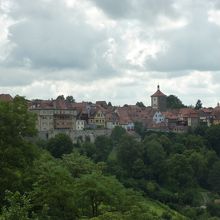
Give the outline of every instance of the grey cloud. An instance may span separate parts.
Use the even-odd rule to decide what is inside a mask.
[[[188,25],[175,31],[175,34],[173,31],[159,32],[158,35],[168,43],[168,47],[166,51],[159,53],[156,59],[149,59],[145,62],[149,69],[152,69],[156,71],[171,71],[194,70],[199,70],[203,71],[208,70],[217,71],[215,70],[220,70],[220,49],[220,28],[216,25],[212,23],[208,22],[206,5],[202,5],[201,4],[199,8],[198,5],[194,5],[195,9],[191,9],[190,15],[197,15],[190,18]]]
[[[35,78],[34,73],[24,69],[16,69],[0,68],[0,77],[1,79],[0,83],[0,87],[11,87],[22,86],[27,85],[32,83],[34,79]]]
[[[120,71],[115,68],[108,58],[104,56],[109,49],[108,40],[108,36],[106,30],[102,30],[96,29],[87,23],[85,17],[84,12],[74,8],[67,8],[62,0],[40,0],[36,1],[22,0],[14,0],[9,15],[17,22],[9,28],[9,35],[8,40],[14,47],[9,56],[0,65],[10,69],[15,67],[22,68],[27,68],[30,72],[34,71],[38,72],[38,78],[45,79],[50,79],[55,78],[60,79],[60,73],[67,75],[69,80],[75,79],[79,80],[84,79],[93,79],[110,77],[116,74],[120,74]]]
[[[29,59],[30,65],[34,68],[40,68],[44,67],[57,69],[62,68],[87,68],[92,65],[93,55],[93,49],[98,42],[97,33],[92,29],[84,24],[77,25],[69,23],[63,20],[50,21],[40,20],[31,20],[15,24],[15,25],[10,28],[10,36],[9,40],[15,44],[15,46],[7,63],[21,66],[25,66],[25,62]]]
[[[167,1],[161,0],[123,0],[119,1],[105,0],[90,0],[95,2],[102,10],[110,16],[115,19],[137,19],[149,24],[151,21],[151,23],[156,21],[157,17],[157,15],[164,15],[170,17],[177,16],[177,14],[173,6],[175,1],[173,0],[165,0]]]

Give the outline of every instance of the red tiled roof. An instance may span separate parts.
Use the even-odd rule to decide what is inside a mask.
[[[178,119],[178,115],[173,112],[167,111],[169,112],[163,112],[163,114],[167,120],[168,119],[174,120]]]
[[[0,101],[9,102],[13,100],[12,96],[9,94],[0,94]]]
[[[120,124],[127,124],[131,122],[132,122],[131,118],[130,118],[126,109],[126,107],[118,107],[120,108],[116,108],[118,109],[116,110],[119,117],[119,120]]]
[[[198,117],[198,111],[194,109],[190,108],[183,108],[179,110],[179,115],[183,117]]]
[[[152,97],[156,97],[165,96],[167,96],[158,89],[153,95],[150,96]]]

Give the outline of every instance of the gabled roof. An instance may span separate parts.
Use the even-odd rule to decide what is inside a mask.
[[[158,97],[165,96],[166,98],[166,95],[159,90],[158,90],[152,95],[150,96],[153,97]]]
[[[179,115],[183,117],[187,117],[196,118],[199,116],[198,112],[199,111],[191,108],[181,108],[179,111]]]
[[[0,101],[9,102],[13,100],[12,96],[9,94],[0,94]]]
[[[166,95],[160,91],[160,87],[158,84],[157,89],[157,91],[152,95],[150,96],[153,97],[159,97],[163,96],[166,97]]]

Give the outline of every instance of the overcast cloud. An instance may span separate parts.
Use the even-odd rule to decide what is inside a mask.
[[[220,99],[219,95],[220,87],[220,4],[218,0],[186,0],[182,1],[166,0],[56,0],[40,0],[36,1],[24,0],[0,0],[0,93],[20,94],[30,98],[54,98],[60,94],[73,95],[77,101],[86,100],[90,101],[101,100],[111,101],[114,105],[133,104],[142,100],[145,104],[150,105],[150,95],[155,92],[156,87],[158,82],[163,92],[167,94],[176,94],[186,105],[195,104],[198,98],[206,105],[215,106]]]

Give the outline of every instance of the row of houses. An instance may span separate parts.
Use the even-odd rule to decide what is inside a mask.
[[[213,108],[204,108],[197,110],[190,108],[175,109],[173,110],[166,109],[166,95],[161,92],[158,85],[157,91],[151,96],[151,106],[147,107],[134,105],[125,105],[122,107],[109,105],[104,101],[97,101],[96,103],[86,102],[73,103],[62,98],[58,98],[54,100],[39,100],[39,99],[28,101],[28,106],[29,110],[37,115],[37,119],[36,126],[39,132],[50,133],[62,131],[71,131],[69,132],[88,130],[106,129],[111,130],[116,126],[120,126],[124,128],[128,131],[134,130],[135,122],[141,122],[146,129],[154,130],[178,132],[185,132],[190,128],[194,128],[201,124],[205,124],[209,126],[212,124],[220,124],[220,106]],[[0,100],[4,101],[8,101],[12,100],[11,95],[0,95]]]
[[[108,129],[112,130],[116,126],[120,126],[129,131],[134,130],[135,122],[141,122],[146,129],[177,132],[186,132],[190,128],[194,129],[200,124],[205,124],[209,126],[213,124],[220,124],[220,108],[219,104],[216,108],[204,108],[197,110],[190,108],[185,108],[162,111],[151,106],[147,107],[142,107],[135,105],[125,105],[122,107],[112,106],[108,106],[105,101],[98,101],[94,103],[89,102],[71,103],[65,100],[55,99],[57,100],[34,100],[29,103],[29,110],[36,113],[38,117],[37,124],[37,129],[40,131],[65,130],[63,129],[74,130],[103,129]]]

